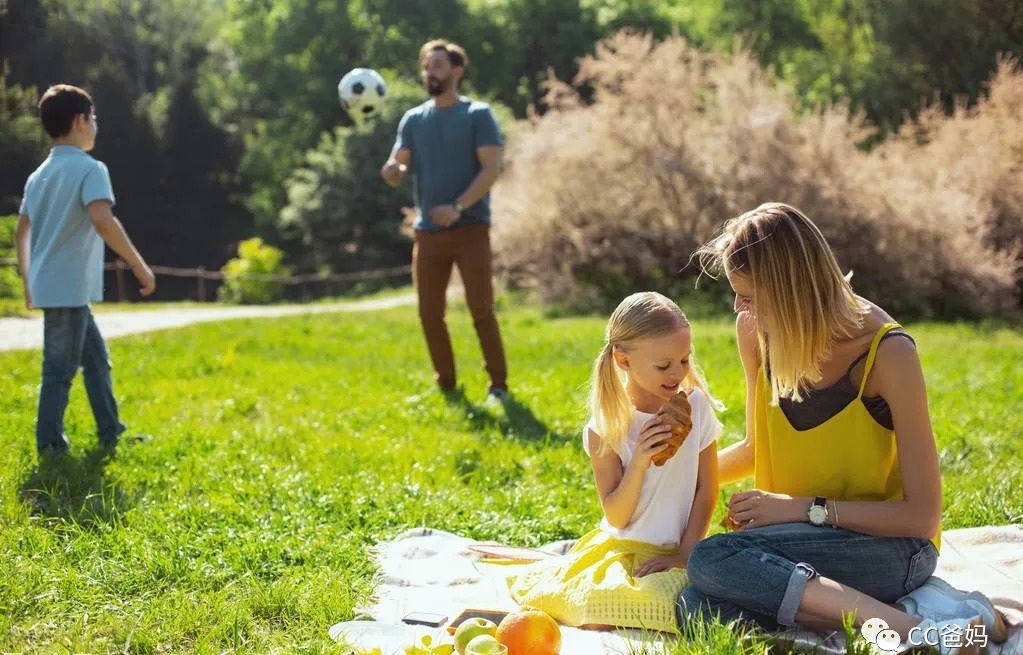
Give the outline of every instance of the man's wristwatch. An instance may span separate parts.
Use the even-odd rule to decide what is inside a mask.
[[[829,514],[827,507],[827,502],[825,497],[815,497],[813,501],[808,508],[807,513],[808,519],[810,523],[816,526],[823,526],[828,518]]]
[[[457,213],[461,214],[465,211],[466,207],[461,202],[456,200],[453,205],[454,208]]]

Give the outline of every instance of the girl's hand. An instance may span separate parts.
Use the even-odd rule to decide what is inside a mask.
[[[688,556],[677,553],[674,553],[669,555],[657,556],[646,561],[635,569],[634,573],[634,577],[639,578],[654,573],[666,571],[676,568],[685,568]]]
[[[805,513],[805,507],[799,508],[800,502],[789,495],[766,492],[758,489],[735,493],[729,501],[727,520],[739,530],[751,529],[775,524],[796,522],[800,522]]]
[[[670,426],[662,423],[661,417],[654,417],[643,426],[636,447],[629,465],[638,467],[643,471],[650,467],[653,456],[667,447],[667,438],[670,434]]]

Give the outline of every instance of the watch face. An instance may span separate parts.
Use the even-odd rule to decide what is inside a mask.
[[[808,515],[810,522],[816,525],[820,525],[824,523],[827,517],[827,511],[825,507],[814,505],[808,510]]]

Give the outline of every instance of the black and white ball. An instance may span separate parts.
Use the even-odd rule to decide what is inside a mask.
[[[344,75],[338,85],[338,93],[342,108],[354,118],[365,118],[375,115],[381,110],[386,94],[386,84],[382,76],[373,69],[363,68],[355,68]]]

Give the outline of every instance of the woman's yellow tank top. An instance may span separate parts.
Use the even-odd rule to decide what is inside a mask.
[[[888,323],[881,327],[873,338],[865,363],[862,379],[855,399],[835,415],[817,426],[804,430],[794,429],[780,406],[770,404],[771,390],[763,365],[758,373],[754,420],[754,483],[756,488],[771,492],[806,497],[822,496],[839,501],[893,501],[902,499],[903,491],[895,433],[878,423],[862,403],[862,395],[882,337],[893,329],[902,327],[896,323]],[[940,532],[931,539],[936,548],[940,547]]]

